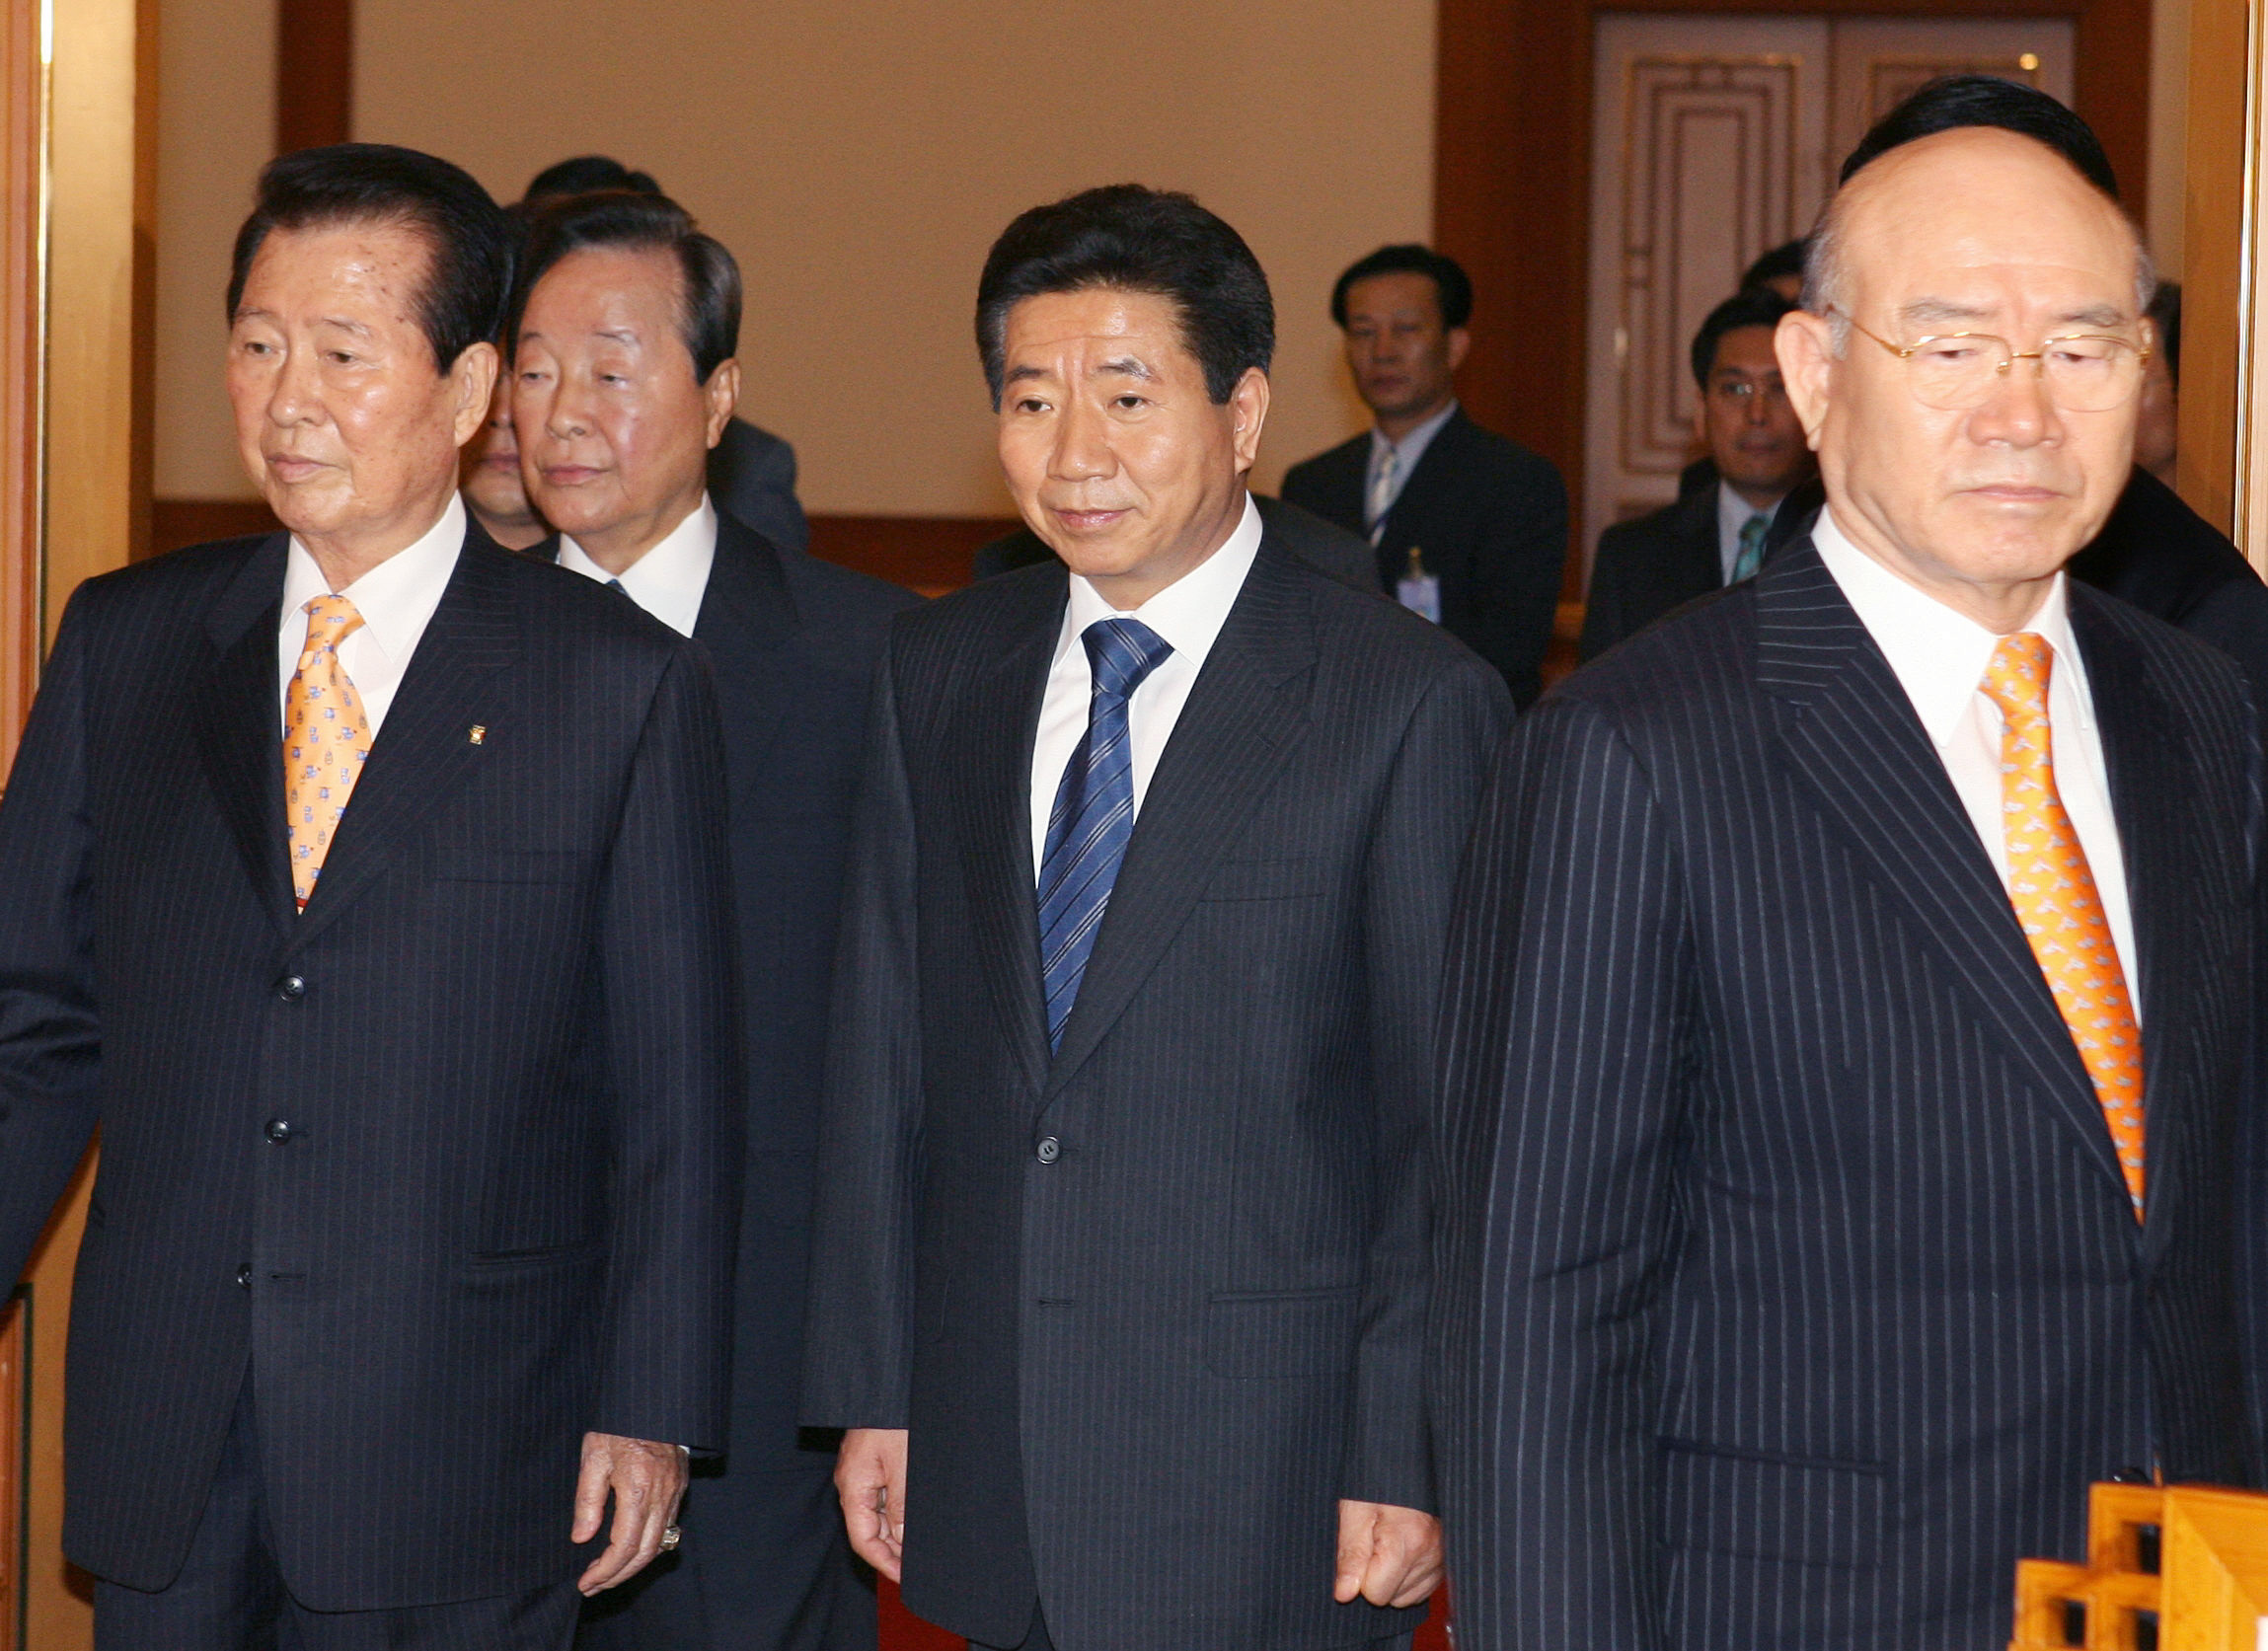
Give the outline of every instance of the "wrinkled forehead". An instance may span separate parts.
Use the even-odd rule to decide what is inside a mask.
[[[1021,298],[1007,313],[1004,343],[1011,379],[1063,371],[1083,376],[1102,372],[1158,377],[1197,370],[1177,304],[1165,294],[1115,287],[1096,286]]]
[[[2035,141],[1998,131],[1944,133],[1892,152],[1858,174],[1838,203],[1840,259],[1850,298],[1870,314],[1920,321],[2072,319],[2107,324],[2136,318],[2142,250],[2138,234],[2122,212],[2057,154]]]

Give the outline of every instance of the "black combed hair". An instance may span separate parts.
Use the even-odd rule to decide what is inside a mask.
[[[722,244],[700,230],[696,221],[681,205],[663,195],[618,189],[568,196],[532,217],[519,279],[512,300],[506,338],[515,344],[528,298],[545,273],[574,252],[593,248],[658,252],[674,258],[680,273],[680,331],[699,382],[707,383],[719,364],[736,354],[743,300],[742,281],[736,262]]]

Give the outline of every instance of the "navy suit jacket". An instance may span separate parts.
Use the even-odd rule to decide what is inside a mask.
[[[1431,1508],[1435,1494],[1420,1383],[1427,1279],[1425,1152],[1436,987],[1451,887],[1488,748],[1509,716],[1502,681],[1450,637],[1391,604],[1333,582],[1267,536],[1158,764],[1058,1052],[1050,1054],[1043,1019],[1029,795],[1033,740],[1069,587],[1060,563],[990,578],[898,620],[886,657],[850,882],[822,1154],[805,1412],[813,1424],[911,1427],[905,1600],[921,1615],[988,1644],[1020,1644],[1038,1597],[1058,1642],[1102,1651],[1304,1651],[1406,1631],[1416,1614],[1331,1602],[1339,1499]]]
[[[2259,843],[2259,753],[2246,692],[2229,659],[2122,603],[2072,583],[2070,615],[2088,672],[2134,910],[2149,1135],[2148,1221],[2135,1221],[2096,1096],[1997,873],[1895,675],[1807,540],[1746,582],[1641,634],[1555,688],[1506,742],[1468,861],[1448,971],[1436,1366],[1453,1589],[1465,1650],[1967,1651],[2007,1642],[2017,1557],[2084,1558],[2087,1485],[2155,1465],[2169,1479],[2243,1483],[2248,1458],[2232,1294],[2231,1144],[2254,1019],[2251,943]]]
[[[1591,573],[1578,657],[1585,664],[1636,632],[1687,603],[1724,586],[1724,570],[1718,536],[1718,491],[1713,484],[1636,519],[1612,525],[1601,533]]]
[[[1540,455],[1474,422],[1460,410],[1435,433],[1390,511],[1375,551],[1380,589],[1391,595],[1405,572],[1412,546],[1441,584],[1442,626],[1500,670],[1518,707],[1527,707],[1542,690],[1542,660],[1551,638],[1568,545],[1568,506],[1565,488],[1555,468]],[[1362,512],[1371,437],[1367,431],[1287,471],[1282,498],[1367,538]]]
[[[728,420],[718,445],[710,451],[707,469],[709,487],[718,511],[731,515],[779,548],[798,555],[808,550],[809,527],[795,490],[798,466],[791,443],[737,415]]]
[[[104,1145],[74,1288],[68,1379],[66,1552],[94,1573],[144,1590],[167,1585],[187,1555],[241,1388],[254,1384],[274,1556],[295,1599],[319,1611],[370,1610],[512,1593],[565,1580],[588,1556],[567,1540],[582,1434],[593,1430],[713,1450],[724,1443],[732,1234],[741,1152],[722,744],[701,650],[587,581],[498,550],[474,527],[378,734],[311,903],[295,915],[285,855],[276,641],[287,539],[281,533],[189,549],[90,581],[70,603],[0,815],[0,1257],[12,1278],[97,1122]]]

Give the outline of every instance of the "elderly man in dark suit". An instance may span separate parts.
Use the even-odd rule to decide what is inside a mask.
[[[1788,401],[1774,348],[1777,323],[1794,305],[1772,290],[1741,291],[1711,310],[1693,339],[1692,366],[1699,392],[1696,432],[1709,451],[1709,484],[1645,516],[1611,526],[1601,534],[1590,577],[1579,652],[1585,662],[1691,600],[1754,575],[1763,563],[1771,527],[1783,498],[1814,469],[1805,434]]]
[[[1027,211],[995,244],[979,286],[978,327],[1011,492],[1060,560],[989,580],[899,620],[886,654],[852,874],[823,1142],[805,1416],[848,1428],[838,1479],[854,1541],[922,1613],[985,1646],[1077,1651],[1281,1651],[1405,1641],[1437,1575],[1430,1448],[1421,1391],[1431,1032],[1451,883],[1488,748],[1509,716],[1501,680],[1451,637],[1298,561],[1264,530],[1245,488],[1266,413],[1274,316],[1263,273],[1240,236],[1189,198],[1122,185]]]
[[[68,1377],[68,1555],[97,1576],[96,1642],[105,1651],[398,1645],[558,1651],[571,1640],[578,1594],[617,1585],[668,1544],[687,1453],[722,1445],[739,1077],[718,713],[700,650],[595,587],[496,549],[469,525],[456,493],[457,452],[488,410],[510,250],[500,211],[461,170],[409,150],[349,144],[272,162],[236,247],[227,379],[243,455],[288,532],[192,549],[90,582],[72,601],[0,815],[0,1222],[10,1273],[97,1122],[103,1154],[77,1275]]]
[[[797,467],[794,449],[786,439],[734,413],[708,452],[708,489],[718,505],[780,549],[800,554],[808,549],[809,526],[796,492]],[[530,181],[519,209],[532,215],[572,196],[595,191],[626,191],[661,197],[663,190],[652,176],[602,155],[584,155],[553,164]]]
[[[1369,539],[1376,551],[1380,587],[1450,631],[1499,670],[1522,708],[1542,691],[1541,664],[1552,632],[1567,547],[1568,517],[1564,484],[1549,460],[1472,421],[1455,399],[1454,375],[1470,344],[1472,283],[1455,261],[1420,245],[1383,247],[1343,271],[1331,292],[1331,317],[1341,330],[1356,390],[1375,416],[1376,428],[1291,468],[1284,480],[1283,498]]]
[[[2084,1555],[2087,1485],[2112,1478],[2243,1482],[2250,1461],[2234,1294],[2233,1139],[2254,1026],[2260,752],[2242,678],[2226,656],[2064,573],[2128,480],[2150,281],[2133,225],[2057,148],[2007,129],[1941,130],[1872,159],[1838,192],[1812,245],[1804,310],[1782,319],[1777,353],[1824,475],[1827,506],[1811,533],[1752,580],[1659,625],[1561,684],[1508,743],[1470,855],[1449,970],[1438,1363],[1452,1576],[1465,1648],[1955,1651],[2006,1642],[2016,1558]]]
[[[851,807],[877,660],[889,618],[916,600],[898,588],[775,546],[706,495],[706,457],[730,417],[740,375],[735,350],[742,290],[731,255],[662,196],[620,193],[570,199],[534,224],[513,320],[514,409],[531,498],[562,533],[538,553],[607,584],[709,650],[722,709],[746,1044],[749,1212],[741,1233],[734,1313],[732,1411],[722,1460],[699,1468],[684,1511],[685,1546],[677,1559],[586,1613],[585,1645],[763,1651],[853,1651],[875,1644],[875,1595],[856,1573],[832,1491],[832,1440],[814,1449],[799,1443],[796,1413],[818,1100]]]

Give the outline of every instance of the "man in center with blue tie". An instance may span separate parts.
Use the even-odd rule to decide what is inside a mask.
[[[804,1421],[848,1429],[837,1478],[853,1542],[922,1614],[983,1646],[1031,1651],[1278,1651],[1405,1644],[1440,1571],[1422,1383],[1431,1034],[1453,878],[1488,753],[1510,714],[1503,679],[1448,634],[1309,568],[1264,531],[1246,489],[1267,409],[1274,313],[1264,274],[1237,232],[1187,197],[1120,185],[1032,209],[996,243],[980,282],[976,324],[1008,484],[1025,520],[1060,557],[900,617],[883,667],[844,924],[816,1222]]]

